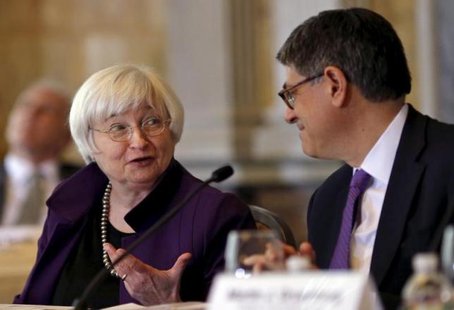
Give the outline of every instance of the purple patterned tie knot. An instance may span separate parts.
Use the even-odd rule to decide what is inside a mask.
[[[346,205],[343,212],[341,227],[336,245],[330,264],[330,269],[348,269],[350,266],[350,245],[351,233],[353,228],[355,209],[357,204],[357,200],[366,189],[368,187],[371,176],[364,171],[365,170],[358,169],[353,176],[351,181]]]
[[[362,193],[365,191],[369,184],[369,181],[371,176],[366,172],[364,170],[358,169],[353,176],[353,177],[350,183],[350,190],[351,192],[352,188],[356,188]]]

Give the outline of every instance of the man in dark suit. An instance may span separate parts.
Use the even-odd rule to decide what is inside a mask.
[[[393,27],[382,16],[365,9],[351,9],[325,11],[309,19],[295,29],[279,51],[276,58],[286,67],[286,81],[280,94],[286,105],[285,118],[288,123],[297,125],[304,152],[311,157],[344,161],[345,165],[333,173],[316,191],[311,198],[308,211],[308,241],[300,246],[301,252],[312,256],[315,264],[321,268],[334,268],[340,242],[341,226],[344,221],[350,182],[355,171],[360,170],[367,175],[366,188],[353,210],[347,246],[347,267],[369,272],[375,281],[386,309],[394,309],[399,305],[402,288],[412,271],[411,262],[415,253],[439,249],[442,230],[448,222],[454,200],[454,126],[441,123],[416,111],[405,99],[411,88],[411,79],[403,47]]]
[[[46,211],[44,204],[45,200],[53,189],[62,179],[67,177],[78,169],[75,165],[63,163],[59,160],[60,156],[70,140],[69,128],[67,126],[67,121],[70,105],[70,100],[63,89],[54,82],[42,80],[35,83],[24,90],[18,97],[9,116],[6,132],[6,139],[9,147],[8,152],[0,168],[0,224],[5,225],[30,224],[40,224],[44,218]],[[36,176],[36,187],[32,186],[32,176]]]

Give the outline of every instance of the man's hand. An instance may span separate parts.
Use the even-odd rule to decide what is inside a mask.
[[[274,252],[272,247],[267,247],[264,254],[253,255],[248,257],[244,259],[242,263],[248,266],[252,266],[254,274],[262,271],[267,270],[285,269],[283,265],[281,268],[270,268],[276,260],[277,254]],[[310,243],[306,242],[301,243],[299,248],[299,252],[292,246],[286,244],[282,244],[282,248],[284,253],[285,260],[292,256],[302,256],[306,258],[310,261],[309,265],[309,269],[316,269],[315,260],[315,252],[312,247]]]
[[[309,242],[302,242],[300,245],[299,249],[299,253],[300,255],[308,258],[311,264],[311,269],[316,269],[318,268],[315,263],[316,255],[314,250],[312,246]]]

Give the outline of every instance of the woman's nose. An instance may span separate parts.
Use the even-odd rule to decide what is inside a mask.
[[[131,146],[134,147],[142,147],[147,144],[148,144],[148,138],[146,134],[139,125],[134,127],[131,127],[131,136],[129,141]]]

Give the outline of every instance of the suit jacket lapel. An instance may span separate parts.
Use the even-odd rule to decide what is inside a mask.
[[[308,212],[309,240],[312,244],[317,254],[316,259],[317,265],[321,268],[328,268],[338,237],[342,220],[342,215],[346,202],[350,181],[352,177],[352,169],[349,165],[344,165],[330,177],[330,181],[333,182],[333,186],[327,187],[321,187],[312,197]],[[336,214],[336,216],[329,216],[329,214]]]
[[[425,166],[417,162],[417,160],[425,145],[425,132],[427,120],[424,118],[409,105],[409,111],[394,162],[392,171],[388,185],[378,226],[371,264],[371,272],[375,279],[377,285],[380,285],[395,255],[401,241],[408,213],[410,208],[421,177],[423,173]]]

